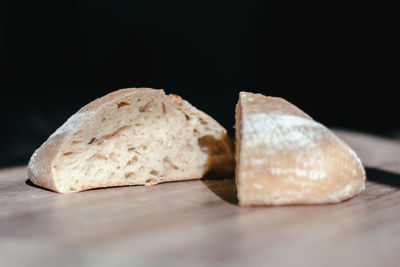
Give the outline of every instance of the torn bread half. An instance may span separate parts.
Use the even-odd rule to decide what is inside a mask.
[[[265,95],[241,92],[236,109],[236,180],[238,201],[240,205],[275,205],[335,203],[351,198],[365,189],[365,172],[360,160],[352,149],[327,128],[313,119],[294,105],[281,98],[263,96]]]
[[[225,129],[210,116],[197,109],[177,95],[166,95],[163,90],[157,90],[146,88],[130,88],[119,90],[95,100],[82,108],[65,122],[31,157],[28,167],[28,176],[34,184],[62,193],[81,191],[93,188],[130,185],[153,185],[161,182],[187,180],[211,176],[228,176],[234,173],[233,147]]]

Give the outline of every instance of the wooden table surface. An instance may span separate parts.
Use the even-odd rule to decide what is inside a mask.
[[[92,190],[80,193],[58,194],[32,186],[27,180],[26,166],[0,169],[0,266],[187,266],[388,266],[400,266],[400,142],[362,134],[343,131],[335,131],[360,155],[367,171],[368,181],[366,190],[351,200],[334,205],[269,207],[240,207],[236,204],[233,179],[221,179],[168,183],[149,187],[139,186]]]

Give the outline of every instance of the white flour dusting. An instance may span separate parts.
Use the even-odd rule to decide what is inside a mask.
[[[302,177],[314,180],[322,179],[326,177],[326,171],[310,170],[299,168],[271,168],[270,171],[271,174],[280,176],[281,175],[294,175],[297,177]]]
[[[244,138],[242,145],[249,147],[255,147],[264,144],[274,150],[286,150],[310,147],[310,148],[316,146],[322,139],[331,134],[327,128],[321,124],[312,120],[293,115],[284,114],[280,112],[274,112],[272,113],[256,113],[244,115],[242,119],[242,135]]]
[[[44,143],[37,149],[35,151],[31,157],[30,161],[29,162],[30,169],[33,170],[35,176],[39,176],[39,173],[44,173],[48,171],[41,171],[40,168],[41,166],[36,163],[37,158],[39,153],[45,146],[47,142],[58,135],[66,134],[73,130],[78,124],[84,121],[87,117],[93,113],[93,111],[87,111],[85,112],[80,112],[76,113],[73,115],[62,125],[51,135],[50,135],[48,139],[49,140]],[[48,168],[48,165],[45,165],[45,168]],[[52,146],[53,150],[56,146]]]
[[[50,136],[50,138],[55,136],[68,133],[74,129],[78,124],[82,122],[90,115],[94,113],[93,111],[86,111],[84,112],[80,112],[76,113],[73,115],[61,126]]]
[[[239,171],[237,175],[238,187],[238,194],[240,202],[270,204],[325,203],[341,201],[353,196],[365,188],[365,182],[360,179],[360,167],[365,181],[365,175],[361,162],[354,151],[343,141],[323,125],[313,120],[300,110],[281,99],[270,98],[259,95],[241,93],[242,109],[240,120],[240,132]],[[241,193],[241,186],[244,188]],[[250,100],[254,96],[254,101]]]

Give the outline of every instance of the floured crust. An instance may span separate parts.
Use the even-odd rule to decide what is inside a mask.
[[[361,162],[355,153],[341,140],[323,125],[315,121],[302,111],[282,98],[268,97],[258,94],[241,92],[236,109],[236,138],[237,142],[236,153],[236,181],[239,201],[239,205],[275,205],[336,203],[353,197],[365,188],[365,173]]]
[[[150,185],[161,182],[194,179],[206,176],[227,176],[232,174],[234,164],[232,144],[224,128],[208,115],[196,109],[186,101],[175,95],[165,95],[164,91],[145,88],[131,88],[118,90],[96,100],[83,107],[66,121],[32,156],[28,166],[28,175],[33,183],[57,192],[72,192],[101,187],[141,184]],[[192,163],[187,159],[182,162],[183,157],[176,151],[182,148],[182,153],[198,160]],[[147,167],[155,169],[149,175]],[[159,158],[161,154],[165,157],[163,162]],[[125,174],[124,180],[119,176]],[[168,155],[168,151],[172,151],[172,155]],[[143,165],[139,171],[139,163]],[[188,142],[185,147],[183,140]],[[143,162],[149,162],[150,167]],[[140,148],[135,146],[140,144]]]

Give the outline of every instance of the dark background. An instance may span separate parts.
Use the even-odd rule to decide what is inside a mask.
[[[119,88],[144,86],[164,89],[169,93],[178,94],[216,119],[233,134],[234,110],[239,91],[244,90],[284,97],[326,125],[388,136],[397,135],[400,125],[396,94],[399,87],[400,61],[400,16],[394,7],[365,6],[335,8],[330,6],[318,7],[287,4],[273,5],[263,1],[180,1],[118,0],[108,1],[90,0],[28,1],[0,1],[0,87],[2,95],[1,112],[0,165],[4,166],[25,163],[36,148],[59,126],[80,107],[94,99]]]

